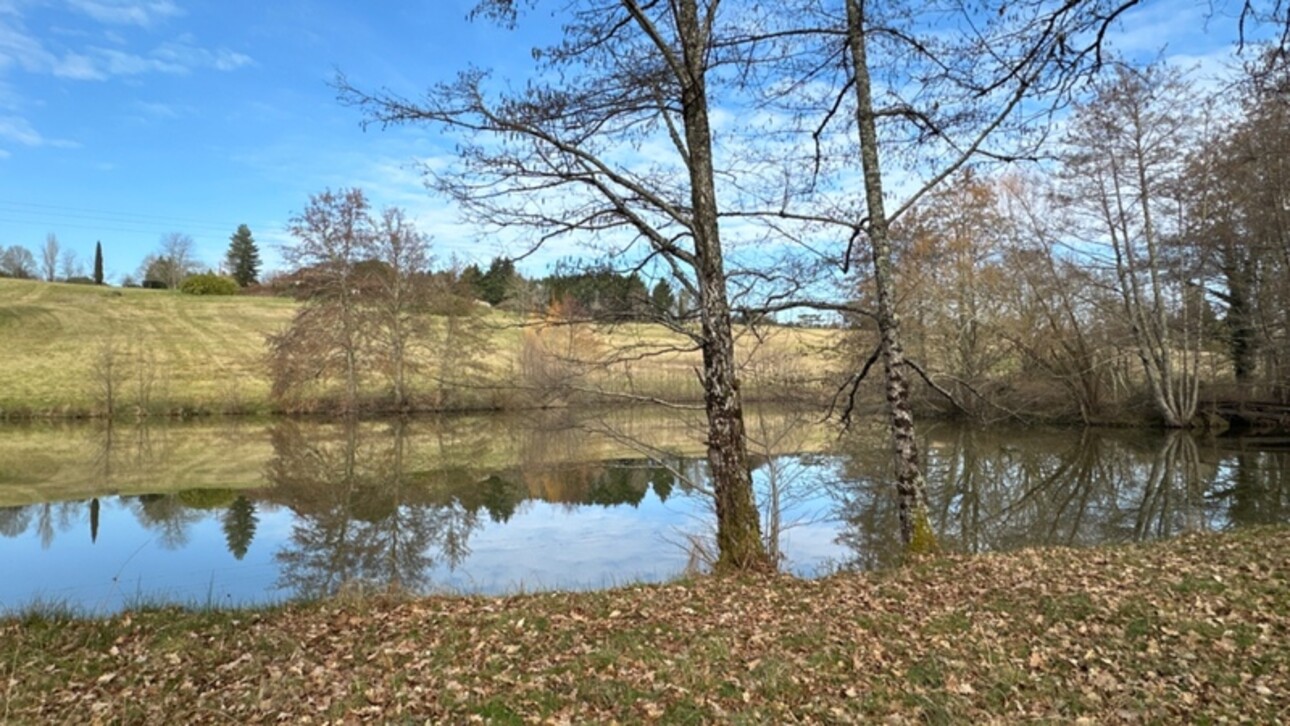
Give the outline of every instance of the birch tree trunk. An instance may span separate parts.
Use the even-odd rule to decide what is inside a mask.
[[[884,366],[886,397],[890,431],[892,439],[902,541],[908,550],[916,552],[936,549],[936,539],[929,520],[924,479],[920,464],[905,361],[900,334],[900,319],[897,311],[888,218],[885,211],[872,88],[866,50],[864,0],[847,0],[849,48],[855,76],[856,114],[860,140],[860,151],[869,221],[866,229],[871,247],[881,353]]]

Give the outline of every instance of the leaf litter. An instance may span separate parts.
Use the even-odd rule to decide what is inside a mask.
[[[1011,553],[919,559],[893,570],[802,580],[784,576],[704,578],[594,593],[549,593],[498,598],[456,597],[342,599],[256,611],[145,610],[93,621],[20,615],[0,622],[0,721],[18,723],[340,723],[379,722],[581,723],[590,722],[960,723],[1045,722],[1080,723],[1285,722],[1290,719],[1290,527],[1188,536],[1166,542],[1095,549],[1035,549]]]

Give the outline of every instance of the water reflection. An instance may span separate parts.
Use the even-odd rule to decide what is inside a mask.
[[[429,575],[440,565],[454,571],[471,554],[470,539],[486,522],[505,525],[527,500],[578,506],[638,506],[651,487],[664,502],[676,482],[666,468],[619,460],[557,464],[521,462],[518,466],[494,470],[455,463],[461,454],[442,428],[413,440],[408,422],[399,420],[373,426],[350,421],[335,427],[304,427],[292,422],[279,423],[272,431],[274,454],[266,469],[266,500],[289,507],[296,515],[290,536],[274,556],[280,565],[279,586],[306,597],[328,596],[345,587],[390,588],[420,592],[434,589]],[[520,449],[550,455],[551,447],[528,447]]]
[[[455,567],[468,553],[469,535],[480,526],[479,506],[467,506],[451,494],[451,480],[408,468],[406,425],[402,420],[360,437],[357,423],[350,421],[341,426],[339,435],[306,435],[299,426],[287,421],[272,430],[275,455],[266,469],[273,499],[288,504],[297,515],[289,538],[274,556],[280,564],[279,585],[301,595],[312,597],[333,594],[343,586],[367,583],[420,591],[427,589],[427,572],[440,557]],[[506,487],[489,486],[485,490],[504,493]],[[497,511],[508,511],[503,503]]]
[[[286,596],[324,597],[350,587],[428,591],[458,588],[496,592],[523,586],[596,587],[638,577],[660,579],[676,575],[691,562],[711,523],[703,449],[686,422],[621,420],[615,429],[562,418],[522,421],[477,417],[436,420],[176,426],[98,427],[22,430],[0,441],[0,555],[14,572],[0,581],[0,608],[45,594],[112,610],[135,593],[161,592],[172,599],[254,602]],[[1041,545],[1086,545],[1170,536],[1187,531],[1290,521],[1290,448],[1278,442],[1197,438],[1186,432],[995,430],[940,425],[924,437],[933,523],[948,549],[977,552]],[[884,434],[811,438],[800,415],[755,419],[750,434],[766,544],[787,569],[808,575],[830,566],[872,567],[896,561],[897,517]],[[655,458],[647,459],[620,443],[630,438]]]
[[[1290,521],[1287,457],[1284,451],[1254,450],[1256,443],[1235,444],[1247,453],[1230,454],[1231,442],[1200,439],[1189,432],[1047,431],[987,431],[965,427],[935,427],[924,440],[930,507],[934,525],[947,549],[971,553],[1043,545],[1079,546],[1167,537],[1189,531],[1220,529],[1253,524]],[[894,562],[900,549],[889,535],[897,525],[897,511],[884,486],[889,469],[884,452],[860,444],[842,459],[840,481],[834,488],[845,530],[840,537],[850,551],[849,566],[868,567]]]

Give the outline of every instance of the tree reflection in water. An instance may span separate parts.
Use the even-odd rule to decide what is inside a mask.
[[[445,573],[464,566],[485,527],[499,547],[474,559],[483,572],[505,571],[496,581],[525,581],[524,563],[509,553],[508,525],[521,537],[606,520],[625,531],[661,526],[702,531],[712,520],[704,506],[705,462],[667,449],[683,437],[672,430],[654,446],[655,462],[629,457],[631,449],[588,435],[586,427],[544,419],[528,422],[491,416],[352,423],[282,421],[238,427],[152,424],[85,427],[84,459],[49,457],[49,440],[67,435],[61,430],[14,448],[6,460],[9,500],[0,499],[0,544],[48,550],[49,562],[108,563],[113,570],[135,557],[134,541],[154,543],[167,554],[150,560],[179,568],[216,561],[223,577],[257,582],[248,599],[265,597],[256,567],[277,570],[268,576],[291,595],[322,596],[354,584],[422,592],[435,589],[433,578],[474,580],[476,571]],[[1088,545],[1169,536],[1186,531],[1290,521],[1290,455],[1286,439],[1200,438],[1186,432],[1131,432],[1110,430],[978,429],[944,424],[925,433],[931,513],[944,545],[956,551],[979,552],[1039,545]],[[831,557],[864,567],[893,563],[899,552],[895,503],[888,494],[889,455],[880,436],[856,435],[836,452],[788,456],[771,452],[819,450],[819,444],[795,439],[805,430],[798,418],[779,414],[772,420],[749,419],[755,480],[766,507],[763,525],[772,552],[780,539],[788,542],[785,566],[806,574]],[[655,552],[635,541],[630,565],[615,551],[593,552],[616,567],[647,567]],[[14,494],[47,488],[70,493],[65,501],[33,501]],[[588,507],[620,507],[609,517],[577,510]],[[207,560],[204,551],[226,549],[232,558]],[[653,428],[625,432],[646,441]],[[254,456],[228,467],[229,458]],[[151,536],[132,537],[137,526]]]
[[[1166,537],[1189,531],[1219,529],[1266,522],[1286,522],[1290,515],[1286,454],[1267,451],[1232,455],[1186,431],[1132,433],[1094,430],[1006,431],[944,426],[929,430],[925,437],[930,510],[943,546],[950,550],[970,553],[1042,545],[1080,546]],[[842,473],[833,493],[845,528],[839,539],[852,553],[847,566],[865,568],[893,564],[902,554],[890,534],[896,526],[895,502],[885,495],[883,484],[889,475],[886,453],[872,446],[852,445],[841,461]]]
[[[478,526],[478,516],[453,502],[432,502],[433,485],[420,474],[410,474],[405,461],[406,423],[397,420],[381,430],[360,429],[359,423],[349,420],[337,428],[312,430],[308,436],[295,422],[282,422],[271,432],[275,454],[266,471],[273,499],[287,504],[297,514],[290,537],[275,556],[280,564],[279,586],[305,597],[328,596],[350,586],[375,586],[419,591],[427,588],[427,573],[439,555],[453,565],[465,555],[470,532]]]
[[[413,433],[409,422],[398,420],[377,424],[350,422],[334,426],[305,427],[291,421],[279,423],[271,432],[275,455],[266,467],[267,498],[292,509],[296,516],[290,537],[275,556],[280,566],[278,586],[304,597],[326,596],[348,587],[424,592],[431,590],[430,573],[439,565],[455,570],[470,553],[470,538],[488,521],[505,524],[527,500],[540,500],[569,506],[638,504],[651,488],[665,498],[675,482],[667,470],[618,460],[553,465],[543,461],[500,470],[468,465],[472,443],[485,440],[437,423],[424,424],[432,430]],[[536,446],[527,450],[551,452],[551,448]]]

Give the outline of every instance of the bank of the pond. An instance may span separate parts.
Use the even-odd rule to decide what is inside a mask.
[[[597,593],[478,598],[331,601],[252,612],[134,612],[104,620],[71,620],[35,613],[0,623],[0,719],[9,722],[346,722],[362,720],[496,721],[841,722],[974,722],[1048,720],[1086,723],[1233,721],[1272,723],[1290,717],[1290,589],[1283,564],[1290,560],[1290,528],[1258,528],[1237,533],[1193,536],[1161,543],[1090,550],[1030,550],[1004,555],[942,558],[883,572],[807,581],[792,579],[704,579]]]

